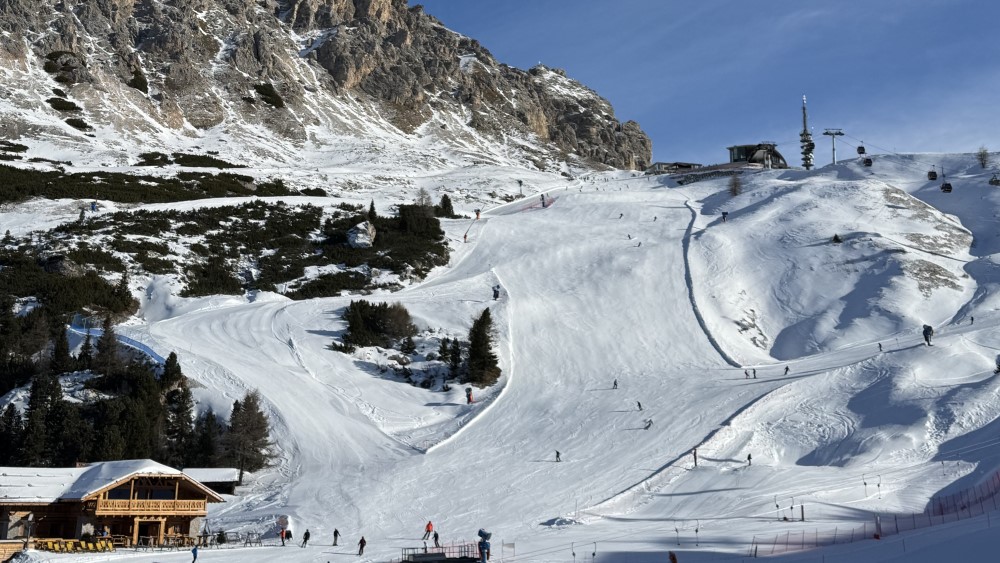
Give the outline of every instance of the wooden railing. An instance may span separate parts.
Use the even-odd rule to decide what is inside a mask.
[[[207,511],[206,500],[168,500],[135,499],[131,500],[97,500],[96,515],[130,515],[134,514],[143,515],[178,514],[191,515],[204,515]]]

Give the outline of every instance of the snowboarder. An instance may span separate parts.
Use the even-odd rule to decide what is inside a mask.
[[[475,209],[476,219],[477,220],[481,219],[480,218],[480,214],[481,210],[479,209]]]
[[[310,537],[310,533],[308,529],[307,529],[303,535],[303,539],[301,544],[300,547],[305,548],[307,545],[308,541]]]
[[[970,316],[970,325],[974,324],[974,316]]]
[[[191,551],[193,556],[192,563],[196,563],[198,555],[198,547],[196,544],[192,549]]]
[[[755,379],[757,378],[756,371],[755,367],[753,370],[752,368],[752,373],[753,377],[751,378]]]
[[[748,370],[744,370],[745,375],[745,379],[749,379],[750,378]]]
[[[631,238],[632,238],[630,234],[627,234],[628,239],[631,240]]]
[[[427,540],[430,536],[433,531],[433,525],[431,521],[428,521],[425,527],[425,531],[424,535],[422,539]]]
[[[467,242],[467,234],[466,232],[463,236],[463,240],[466,244]]]
[[[499,284],[493,287],[493,300],[498,300],[500,293],[500,286]]]
[[[880,353],[881,352],[883,351],[883,347],[881,343],[878,343],[878,348]]]
[[[279,534],[281,541],[281,545],[285,547],[286,529],[282,528],[279,533]]]
[[[656,222],[657,218],[655,215],[653,221]]]
[[[559,451],[557,449],[555,452],[555,461],[557,462],[561,462],[561,455]]]
[[[642,411],[643,409],[641,403],[642,402],[637,401],[637,407],[638,411]]]
[[[333,546],[337,546],[340,535],[339,530],[335,528],[333,534]]]
[[[474,402],[472,389],[473,388],[469,387],[466,390],[467,400],[467,404],[473,404]]]
[[[929,325],[923,325],[923,332],[922,332],[925,342],[927,346],[931,346],[931,338],[934,333],[933,327]]]
[[[613,385],[612,389],[618,389],[618,380],[614,378]]]
[[[790,369],[789,365],[788,367],[787,365],[784,370],[784,375],[787,375],[789,373]]]
[[[650,419],[648,419],[644,427],[644,430],[648,430],[651,426],[652,424],[652,420]]]
[[[753,465],[752,464],[752,458],[751,454],[748,453],[747,459],[748,465],[749,466]]]
[[[432,538],[433,536],[434,546],[437,548],[441,547],[440,546],[439,539],[439,535],[437,531],[434,531]]]
[[[619,219],[623,218],[623,213],[620,213],[620,215]]]
[[[359,556],[363,555],[364,550],[367,542],[366,541],[364,537],[362,536],[359,542],[358,541],[359,550],[358,554]]]
[[[637,245],[637,247],[641,247],[642,243],[640,240]]]

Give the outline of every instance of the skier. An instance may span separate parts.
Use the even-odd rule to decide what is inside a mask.
[[[653,221],[656,222],[657,218],[655,215]]]
[[[469,387],[466,390],[467,400],[467,404],[473,404],[474,402],[472,389],[473,388]]]
[[[744,370],[745,375],[745,379],[749,379],[750,377],[748,371],[749,370]]]
[[[620,213],[620,215],[619,219],[623,218],[623,213]]]
[[[752,369],[753,379],[755,379],[757,378],[756,373],[756,368]]]
[[[555,452],[555,461],[557,462],[561,462],[561,456],[559,451],[557,449]]]
[[[434,544],[436,548],[440,547],[439,539],[439,535],[437,531],[435,531],[432,537],[433,537]]]
[[[337,546],[340,535],[339,530],[335,528],[333,534],[333,546]]]
[[[433,525],[431,521],[428,521],[425,527],[425,531],[424,535],[422,539],[427,540],[430,536],[433,531]]]
[[[879,352],[881,352],[883,351],[883,347],[881,343],[878,343]]]
[[[191,551],[193,556],[192,563],[196,563],[198,555],[198,547],[196,544],[192,549]]]
[[[641,247],[642,243],[640,240],[637,245],[637,247]]]
[[[747,459],[748,465],[749,466],[753,465],[752,464],[752,458],[751,454],[748,453]]]
[[[923,335],[925,342],[927,346],[931,346],[931,338],[934,333],[933,327],[929,325],[923,325]]]
[[[467,233],[463,235],[463,240],[466,244],[467,243]]]
[[[618,380],[616,379],[614,379],[613,385],[612,389],[618,389]]]
[[[650,419],[648,419],[644,427],[644,430],[648,430],[651,426],[652,424],[652,420]]]
[[[499,298],[500,292],[500,286],[499,284],[493,287],[493,299],[496,300]]]
[[[279,534],[281,541],[281,545],[285,547],[286,529],[282,528],[279,533]]]
[[[970,316],[970,325],[974,324],[974,316]]]
[[[789,373],[790,369],[790,367],[788,366],[786,366],[784,371],[784,375],[787,375]]]
[[[627,234],[628,239],[631,240],[631,238],[632,238],[630,234]]]
[[[693,456],[694,462],[695,467],[697,467],[698,463],[697,448],[693,448],[692,452]]]
[[[364,550],[367,542],[366,541],[364,537],[362,536],[359,542],[358,541],[359,550],[358,554],[359,556],[363,555]]]
[[[300,547],[305,548],[307,545],[308,541],[310,537],[310,533],[308,529],[307,529],[303,535],[303,539],[301,544]]]
[[[642,402],[637,401],[637,407],[638,411],[642,411],[643,409],[641,403]]]

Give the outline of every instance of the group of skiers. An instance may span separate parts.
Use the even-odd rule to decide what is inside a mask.
[[[745,379],[757,379],[757,374],[755,368],[744,369]],[[783,375],[787,375],[790,371],[790,366],[785,366],[784,370]],[[880,346],[880,352],[881,350],[881,344]]]
[[[425,531],[422,539],[426,542],[427,539],[432,539],[436,548],[440,548],[440,538],[438,532],[434,530],[433,523],[429,520],[425,526]],[[290,543],[292,539],[292,533],[290,529],[283,528],[278,532],[282,547],[286,545],[286,541]],[[358,556],[363,555],[367,542],[363,535],[357,544],[358,546]],[[308,528],[303,535],[300,547],[306,548],[311,535]],[[338,529],[335,528],[333,532],[333,541],[332,546],[338,546],[341,535]],[[197,551],[193,550],[194,559],[197,560]]]
[[[291,529],[281,528],[278,534],[281,542],[281,546],[285,546],[288,541],[290,544],[293,537]],[[304,532],[300,545],[301,549],[307,547],[311,534],[308,529]],[[341,535],[336,527],[333,532],[333,541],[332,546],[338,546]],[[358,555],[363,555],[364,550],[367,543],[363,535],[358,543],[359,548]],[[437,541],[437,534],[435,533],[435,541]],[[198,554],[195,552],[195,560]]]

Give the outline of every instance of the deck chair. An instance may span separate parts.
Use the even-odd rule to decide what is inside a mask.
[[[56,551],[56,549],[55,542],[49,540],[44,542],[44,549],[48,550],[49,551]]]

